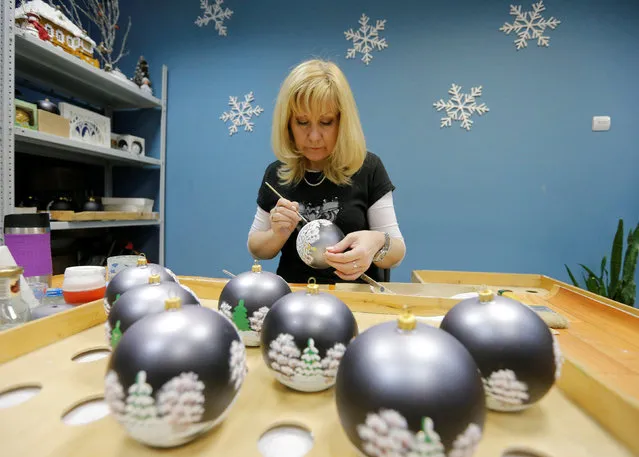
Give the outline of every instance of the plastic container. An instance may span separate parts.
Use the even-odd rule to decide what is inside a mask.
[[[82,304],[101,299],[104,297],[106,289],[106,280],[105,276],[106,272],[105,268],[100,266],[79,266],[75,267],[70,267],[66,268],[62,285],[63,295],[66,303],[74,305]]]
[[[107,258],[107,280],[110,281],[118,273],[123,270],[129,267],[133,267],[137,266],[137,262],[140,257],[139,255],[121,255],[119,256],[113,256]]]

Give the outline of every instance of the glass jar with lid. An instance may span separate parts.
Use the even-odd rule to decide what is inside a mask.
[[[29,321],[31,317],[29,305],[23,300],[20,291],[20,278],[24,270],[21,266],[0,266],[0,330],[5,330],[20,325]]]

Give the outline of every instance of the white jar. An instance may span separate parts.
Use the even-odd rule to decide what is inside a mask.
[[[106,271],[105,267],[99,266],[77,266],[75,267],[69,267],[65,269],[64,277],[62,287],[63,292],[66,303],[76,305],[86,303],[104,298],[106,286]]]

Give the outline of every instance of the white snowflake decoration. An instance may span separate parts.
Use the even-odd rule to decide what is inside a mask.
[[[238,102],[238,98],[233,96],[229,96],[229,105],[232,109],[228,112],[224,112],[220,118],[223,122],[231,121],[229,128],[230,135],[237,133],[239,127],[244,126],[244,131],[253,132],[254,123],[250,121],[253,116],[259,116],[264,110],[257,104],[254,108],[251,104],[255,98],[252,91],[245,95],[243,102]]]
[[[234,12],[228,8],[223,8],[222,6],[223,0],[215,0],[215,4],[209,4],[209,0],[200,0],[200,6],[203,11],[204,9],[204,14],[196,19],[195,24],[201,27],[207,25],[210,21],[214,21],[215,25],[215,30],[222,36],[227,36],[227,28],[224,24],[224,19],[229,19]]]
[[[441,99],[434,103],[434,107],[439,111],[446,109],[446,116],[442,118],[440,127],[450,127],[453,121],[461,121],[461,127],[470,132],[473,122],[470,117],[474,114],[482,115],[489,111],[488,107],[483,102],[480,106],[476,104],[476,97],[482,96],[482,86],[472,87],[470,94],[461,93],[461,87],[453,83],[448,93],[453,96],[449,100],[445,101]]]
[[[506,22],[499,30],[509,35],[512,31],[516,33],[518,37],[514,42],[517,50],[527,47],[527,41],[531,39],[537,39],[537,45],[548,47],[550,38],[544,34],[547,28],[554,29],[560,24],[560,21],[553,17],[546,19],[542,17],[540,13],[545,10],[545,7],[542,0],[537,3],[532,4],[532,11],[521,12],[521,6],[510,5],[510,15],[515,16],[515,21],[511,24]]]
[[[361,26],[357,31],[350,29],[344,33],[347,40],[353,40],[353,47],[347,50],[346,58],[351,59],[356,57],[358,52],[362,54],[362,60],[367,66],[373,58],[371,51],[376,50],[380,51],[388,47],[386,39],[379,37],[379,32],[385,29],[386,19],[376,21],[376,25],[374,26],[368,24],[369,19],[364,13],[358,21]]]

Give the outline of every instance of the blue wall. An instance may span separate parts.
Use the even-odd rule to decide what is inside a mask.
[[[317,56],[335,60],[347,74],[358,103],[369,149],[381,155],[397,188],[395,195],[398,218],[409,249],[404,262],[393,273],[392,280],[408,281],[412,269],[442,269],[540,273],[566,280],[564,263],[598,266],[603,255],[608,255],[619,216],[630,226],[638,222],[639,133],[636,115],[639,98],[637,87],[639,4],[634,0],[547,0],[544,15],[562,20],[556,30],[549,30],[550,47],[540,49],[532,39],[528,48],[516,52],[512,37],[497,30],[505,22],[512,22],[508,1],[425,2],[405,0],[396,2],[327,0],[320,3],[283,0],[260,2],[229,0],[224,4],[233,10],[226,37],[219,36],[211,25],[199,28],[193,22],[201,12],[198,0],[147,2],[137,1],[124,14],[132,14],[131,55],[122,61],[122,69],[131,76],[138,56],[143,53],[149,62],[156,94],[161,90],[161,64],[169,67],[167,210],[167,265],[178,273],[222,277],[221,269],[242,272],[252,264],[245,242],[255,209],[255,197],[264,168],[274,157],[270,149],[271,113],[280,83],[291,67],[304,59]],[[475,120],[471,133],[458,127],[441,128],[433,102],[447,97],[451,82],[463,86],[464,91],[482,84],[482,98],[491,111]],[[362,12],[374,20],[386,19],[387,50],[375,53],[370,65],[344,58],[349,43],[342,32],[357,25]],[[265,112],[255,120],[255,132],[229,136],[227,126],[218,117],[228,109],[228,95],[242,96],[251,90]],[[591,132],[592,115],[611,115],[612,125],[610,132]],[[266,262],[264,267],[274,270],[276,263]]]

